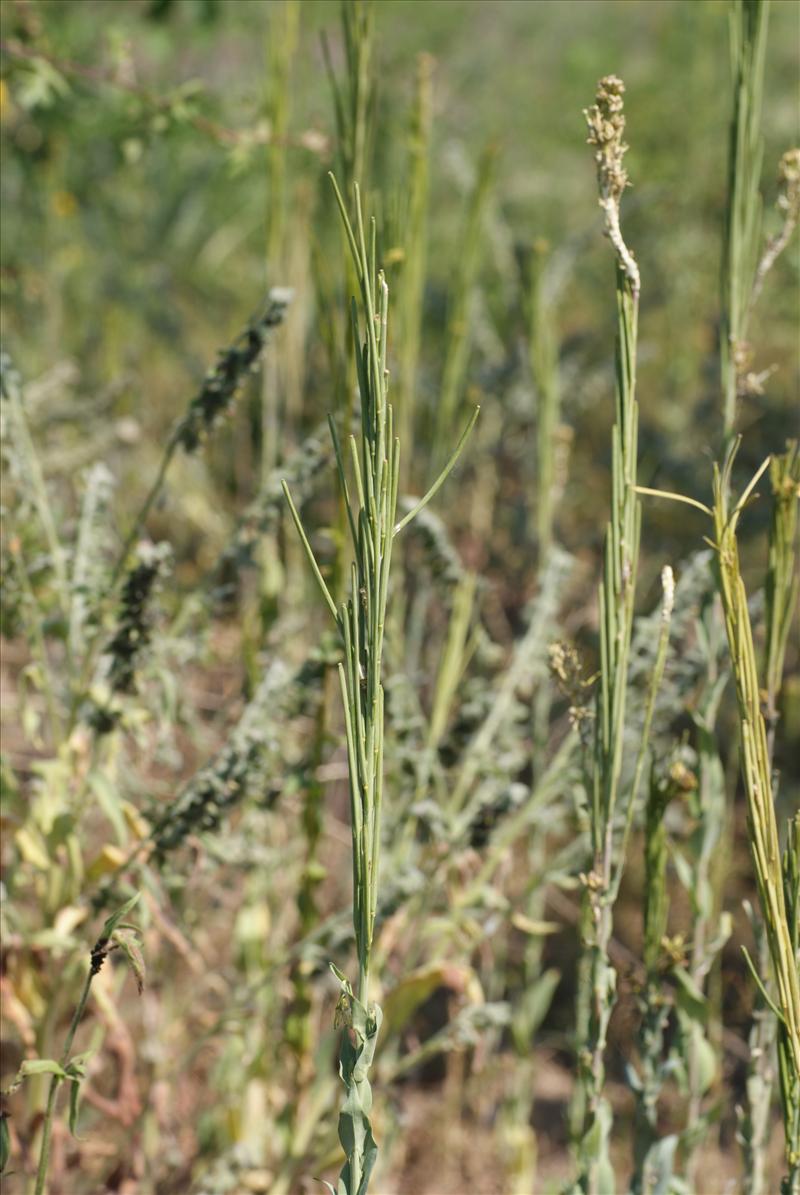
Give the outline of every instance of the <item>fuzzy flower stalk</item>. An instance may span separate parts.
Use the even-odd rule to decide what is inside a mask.
[[[623,192],[629,184],[629,178],[623,164],[623,158],[629,147],[624,141],[625,119],[623,108],[624,82],[616,76],[610,74],[599,81],[595,104],[584,112],[589,130],[588,143],[594,146],[599,195],[598,202],[604,213],[606,232],[615,250],[619,263],[627,278],[634,300],[638,300],[640,289],[640,278],[638,266],[622,235],[620,225],[620,203]]]
[[[388,401],[389,373],[387,366],[389,292],[383,272],[377,270],[375,221],[366,235],[359,190],[355,185],[355,228],[336,183],[331,176],[360,291],[360,307],[352,300],[352,327],[361,409],[359,435],[349,437],[349,471],[333,418],[329,422],[353,554],[349,596],[340,606],[336,604],[317,562],[286,482],[282,489],[313,573],[339,633],[344,658],[338,667],[344,713],[349,775],[352,842],[353,918],[359,977],[357,988],[332,964],[341,988],[335,1025],[343,1030],[339,1070],[346,1092],[339,1118],[339,1137],[347,1159],[332,1195],[365,1195],[378,1152],[369,1118],[373,1097],[368,1076],[374,1056],[381,1022],[381,1009],[369,999],[371,956],[377,909],[383,779],[384,705],[382,662],[392,548],[395,537],[431,499],[458,458],[478,414],[476,410],[447,465],[426,495],[396,523],[400,453],[392,407]]]
[[[170,465],[179,448],[188,454],[194,453],[219,421],[231,408],[247,376],[256,369],[262,353],[274,330],[281,325],[292,297],[292,292],[285,288],[273,288],[269,293],[266,307],[262,314],[250,321],[234,342],[219,354],[216,365],[208,371],[202,384],[173,430],[166,444],[155,480],[135,518],[116,563],[112,578],[112,589],[119,580],[130,552],[137,540],[147,517],[160,494]]]
[[[584,930],[590,988],[588,1029],[579,1053],[583,1130],[579,1146],[579,1172],[577,1189],[594,1195],[615,1189],[608,1147],[613,1112],[604,1092],[607,1030],[616,999],[616,974],[609,955],[613,923],[613,907],[622,872],[635,785],[622,797],[621,788],[628,670],[633,620],[641,514],[640,503],[636,493],[638,409],[635,398],[636,348],[640,279],[637,265],[622,236],[619,213],[621,196],[629,180],[622,164],[625,152],[623,103],[624,83],[614,75],[599,81],[595,105],[585,112],[589,131],[588,143],[595,148],[600,205],[605,215],[605,230],[615,250],[617,262],[616,416],[612,434],[612,490],[611,513],[606,533],[599,601],[601,673],[597,691],[591,774],[589,778],[590,804],[591,864],[589,873],[583,877],[585,890]]]

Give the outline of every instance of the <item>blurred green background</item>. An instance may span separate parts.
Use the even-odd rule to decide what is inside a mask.
[[[2,289],[4,338],[27,379],[72,362],[66,385],[73,398],[73,465],[103,445],[137,490],[152,454],[217,347],[258,307],[267,282],[294,285],[300,295],[295,331],[313,363],[303,384],[304,419],[320,414],[330,402],[323,367],[313,374],[320,316],[305,290],[313,245],[328,246],[334,211],[323,172],[331,165],[332,112],[319,43],[320,29],[335,29],[339,7],[320,1],[300,4],[299,46],[292,62],[285,192],[271,197],[264,140],[273,83],[269,53],[282,33],[280,6],[255,0],[27,3],[2,5],[3,66]],[[694,0],[557,3],[384,0],[377,6],[378,68],[376,167],[383,191],[402,193],[406,131],[418,52],[435,57],[430,226],[423,351],[432,403],[448,285],[459,259],[466,195],[480,150],[491,141],[498,153],[480,273],[481,304],[471,338],[470,381],[480,388],[502,373],[520,326],[515,304],[513,245],[544,235],[554,248],[563,278],[557,316],[568,373],[564,417],[575,429],[570,515],[572,545],[593,518],[595,494],[604,485],[610,379],[595,374],[610,362],[609,257],[599,231],[592,166],[581,114],[601,73],[619,72],[627,83],[630,190],[624,220],[643,272],[640,397],[645,434],[643,472],[647,481],[704,491],[717,434],[717,296],[729,102],[726,4]],[[778,264],[754,329],[759,368],[777,365],[767,400],[750,402],[741,423],[748,432],[743,470],[797,421],[797,255],[791,252]],[[779,153],[797,138],[796,70],[798,7],[777,2],[771,13],[765,104],[765,190],[769,204]],[[213,455],[214,484],[247,497],[257,470],[247,451],[234,471],[229,443]],[[198,499],[191,508],[211,557],[226,536],[225,507]],[[279,205],[290,213],[278,262],[266,263],[266,213]],[[489,402],[508,402],[491,382]]]

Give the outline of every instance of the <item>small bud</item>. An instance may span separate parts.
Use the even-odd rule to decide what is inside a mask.
[[[669,622],[671,617],[674,605],[675,588],[674,575],[671,566],[665,565],[662,570],[661,575],[662,588],[663,592],[662,607],[662,621]]]

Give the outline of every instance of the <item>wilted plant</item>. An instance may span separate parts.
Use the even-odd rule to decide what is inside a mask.
[[[735,431],[738,398],[763,392],[764,382],[773,369],[752,370],[754,353],[747,339],[751,317],[768,273],[789,242],[800,215],[800,149],[786,151],[779,162],[777,208],[781,226],[762,248],[762,213],[761,176],[763,153],[761,118],[769,0],[734,0],[729,13],[732,71],[732,105],[728,159],[728,187],[721,281],[721,377],[724,400],[724,437],[729,445]],[[760,1195],[764,1191],[773,1084],[773,1021],[757,991],[753,1026],[750,1035],[751,1055],[747,1085],[749,1109],[741,1116],[740,1133],[745,1155],[745,1181],[748,1195]],[[782,638],[788,628],[784,616],[787,597],[785,562],[777,545],[796,519],[796,503],[784,502],[782,524],[777,500],[771,533],[770,563],[767,580],[767,733],[769,760],[771,765],[777,716],[776,703],[783,663]],[[755,910],[750,909],[762,972],[768,961],[767,939]]]
[[[747,597],[740,569],[737,532],[739,520],[758,482],[771,463],[765,460],[735,503],[731,497],[731,473],[740,441],[738,437],[728,450],[722,467],[714,465],[713,508],[686,497],[666,492],[660,495],[697,507],[713,520],[717,583],[721,600],[738,706],[742,774],[747,802],[747,825],[759,902],[775,990],[774,1000],[767,990],[768,977],[761,975],[747,951],[745,955],[758,990],[777,1020],[780,1087],[785,1134],[786,1175],[782,1188],[793,1195],[800,1180],[800,1118],[800,965],[797,950],[797,928],[790,918],[795,908],[793,847],[781,858],[770,753],[765,718],[762,710],[757,661]]]
[[[774,802],[771,762],[765,721],[762,711],[756,656],[746,595],[739,567],[737,526],[746,502],[770,461],[764,463],[733,507],[729,503],[730,476],[738,441],[728,455],[722,469],[715,469],[713,514],[718,577],[733,668],[739,714],[742,768],[748,807],[748,827],[756,881],[776,991],[775,1002],[763,991],[764,983],[753,969],[754,978],[777,1018],[780,1087],[784,1121],[787,1175],[783,1185],[786,1192],[795,1192],[800,1182],[800,959],[797,952],[797,922],[790,922],[789,909],[796,911],[796,900],[787,903],[786,885],[792,891],[790,866],[795,857],[790,851],[786,856],[787,874],[783,872]]]

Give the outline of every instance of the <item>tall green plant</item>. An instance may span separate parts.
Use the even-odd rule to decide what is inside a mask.
[[[283,269],[286,255],[287,157],[287,139],[290,111],[290,92],[291,70],[298,40],[299,0],[283,0],[282,6],[270,12],[267,48],[266,114],[272,134],[266,149],[267,200],[265,210],[266,269],[268,281],[272,283]],[[262,378],[262,406],[261,479],[263,485],[276,465],[279,440],[278,427],[278,369],[273,360],[265,365]]]
[[[536,427],[536,522],[539,560],[540,564],[545,560],[552,544],[555,507],[558,497],[556,469],[558,464],[557,437],[560,408],[560,388],[558,368],[558,347],[552,310],[545,293],[545,270],[548,254],[546,242],[539,240],[534,243],[530,256],[529,276],[526,280],[528,337],[530,366],[536,391],[537,412]]]
[[[482,227],[494,172],[497,151],[495,145],[488,145],[481,156],[469,204],[464,234],[461,242],[459,262],[448,304],[447,345],[439,399],[437,404],[435,422],[435,456],[441,459],[450,431],[457,416],[469,360],[469,320],[475,282],[480,265],[484,243]]]
[[[408,136],[408,165],[410,188],[403,238],[403,260],[400,278],[398,313],[402,339],[398,354],[399,381],[398,416],[401,441],[408,442],[414,425],[423,311],[427,239],[430,146],[432,118],[432,86],[433,60],[428,54],[418,56],[416,90]],[[410,466],[403,464],[403,483],[407,481]]]
[[[345,67],[341,83],[337,78],[328,41],[324,33],[322,37],[323,53],[333,96],[339,163],[348,192],[357,181],[364,186],[368,178],[366,171],[371,137],[375,82],[373,66],[374,44],[374,8],[372,0],[341,0],[341,17],[345,57]]]
[[[624,83],[613,75],[599,81],[595,105],[586,112],[590,144],[595,147],[600,204],[617,261],[616,417],[612,435],[612,514],[606,532],[602,581],[599,589],[600,665],[590,789],[591,868],[584,878],[587,910],[585,921],[591,992],[588,1034],[580,1053],[580,1079],[584,1094],[585,1122],[579,1149],[579,1188],[591,1195],[614,1190],[614,1176],[607,1148],[613,1113],[604,1092],[607,1031],[616,996],[616,973],[609,957],[614,901],[624,861],[615,844],[615,820],[618,815],[626,712],[627,675],[633,620],[641,512],[636,490],[638,410],[635,395],[637,330],[640,278],[637,265],[621,234],[619,215],[620,201],[628,180],[622,161],[625,153],[623,101]]]
[[[395,523],[399,480],[400,442],[395,434],[393,409],[388,400],[388,285],[376,262],[376,227],[373,219],[367,238],[358,185],[355,189],[355,228],[349,217],[338,186],[331,176],[360,291],[360,314],[354,298],[352,304],[352,329],[361,406],[360,433],[349,438],[351,487],[335,422],[330,419],[340,489],[344,501],[353,555],[349,596],[338,607],[321,572],[286,484],[283,492],[320,590],[340,635],[345,660],[338,667],[344,713],[349,774],[352,841],[353,917],[359,973],[357,990],[337,967],[332,967],[342,989],[337,1009],[337,1024],[344,1029],[339,1070],[347,1092],[339,1118],[339,1137],[347,1158],[334,1195],[365,1195],[378,1152],[369,1118],[373,1098],[368,1076],[374,1056],[382,1015],[379,1007],[370,1001],[370,969],[377,904],[383,783],[384,703],[382,664],[392,547],[395,537],[431,499],[458,458],[478,413],[472,418],[448,464],[430,490],[404,518]]]
[[[761,116],[769,0],[735,0],[730,13],[731,55],[733,78],[733,107],[729,136],[728,189],[722,263],[722,310],[720,347],[724,434],[729,441],[735,430],[737,396],[748,353],[746,342],[748,317],[759,258],[762,203],[760,185],[763,151]]]

